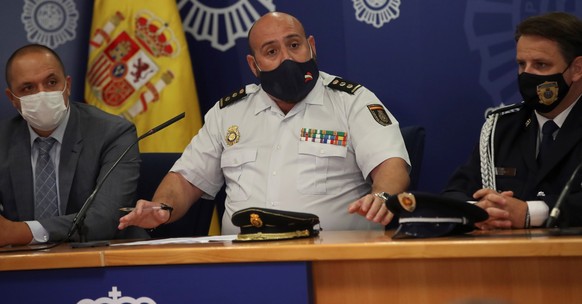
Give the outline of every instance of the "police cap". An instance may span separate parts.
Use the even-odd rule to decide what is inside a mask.
[[[467,233],[475,229],[474,223],[483,221],[488,218],[487,212],[481,208],[468,202],[463,201],[428,193],[412,192],[404,192],[390,197],[386,200],[386,207],[399,218],[399,225],[395,233],[392,238],[396,239],[409,238],[428,238]]]
[[[240,233],[237,237],[237,241],[251,241],[274,240],[309,237],[315,236],[319,234],[319,230],[313,227],[319,224],[319,217],[313,214],[270,209],[264,208],[252,207],[237,211],[232,216],[231,220],[234,225],[240,227]]]

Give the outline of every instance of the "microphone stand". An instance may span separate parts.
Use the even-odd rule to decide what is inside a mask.
[[[113,170],[122,159],[129,151],[132,148],[139,142],[139,138],[138,140],[132,143],[121,155],[117,160],[111,167],[97,185],[94,190],[91,194],[86,200],[77,214],[73,220],[73,224],[70,229],[67,236],[67,240],[69,240],[75,232],[78,232],[79,238],[79,243],[71,243],[72,248],[107,246],[109,242],[105,241],[87,242],[87,238],[88,228],[84,223],[88,210],[92,204],[94,200],[96,195],[102,186],[104,182]]]
[[[185,113],[184,112],[180,114],[156,127],[148,131],[142,135],[128,147],[126,149],[106,173],[101,180],[96,186],[94,190],[86,200],[81,208],[74,218],[66,238],[66,241],[70,240],[74,233],[78,232],[80,242],[76,243],[71,243],[71,247],[76,248],[87,247],[106,246],[110,243],[107,241],[103,241],[87,242],[87,237],[88,229],[84,222],[88,211],[94,200],[96,195],[112,171],[116,168],[118,164],[129,151],[141,140],[157,132],[179,120],[185,117]]]
[[[560,210],[561,204],[565,201],[566,197],[570,192],[570,188],[572,183],[582,166],[581,162],[575,169],[569,179],[565,185],[556,202],[553,208],[550,213],[549,217],[546,224],[546,228],[553,228],[560,214]]]

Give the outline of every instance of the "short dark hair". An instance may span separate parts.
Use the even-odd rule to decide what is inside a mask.
[[[524,20],[517,26],[515,34],[516,43],[522,35],[530,35],[539,36],[557,42],[561,53],[568,64],[577,56],[582,56],[582,21],[575,16],[564,12],[553,12],[542,15],[530,17]]]
[[[57,53],[52,49],[46,46],[39,44],[30,44],[23,46],[14,51],[7,61],[5,68],[5,81],[10,89],[10,82],[9,75],[8,71],[10,70],[12,63],[14,59],[22,55],[38,52],[47,52],[51,54],[55,58],[56,58],[63,73],[63,75],[66,75],[64,65],[61,59]]]

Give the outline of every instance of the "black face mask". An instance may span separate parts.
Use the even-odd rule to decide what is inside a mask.
[[[271,71],[261,71],[259,77],[263,89],[270,95],[285,102],[292,103],[297,103],[304,99],[314,87],[319,76],[319,71],[313,58],[306,62],[300,63],[290,60],[283,61],[278,67]]]
[[[519,88],[526,105],[541,113],[548,113],[557,107],[568,93],[570,86],[564,81],[563,73],[564,72],[550,75],[538,75],[522,72],[518,77]]]

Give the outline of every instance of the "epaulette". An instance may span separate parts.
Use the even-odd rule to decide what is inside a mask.
[[[346,92],[353,95],[358,89],[362,87],[362,85],[352,82],[343,79],[339,77],[336,77],[333,81],[328,84],[327,86],[335,90],[338,90]]]
[[[496,108],[488,109],[485,116],[487,117],[493,114],[496,114],[503,115],[519,111],[520,109],[524,104],[523,102],[521,103],[514,104],[508,105],[503,105]]]
[[[242,99],[247,96],[246,91],[244,87],[237,91],[236,91],[229,95],[225,96],[219,100],[219,105],[220,109],[221,109],[234,103]]]

